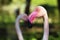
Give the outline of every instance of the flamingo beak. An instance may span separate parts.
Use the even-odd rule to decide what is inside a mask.
[[[25,20],[25,24],[28,28],[32,28],[32,24],[28,19],[26,22]]]
[[[32,26],[33,21],[36,17],[37,13],[36,11],[33,11],[28,17],[27,23],[29,28],[32,28],[33,24]]]

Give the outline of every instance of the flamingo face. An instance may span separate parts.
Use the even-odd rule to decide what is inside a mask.
[[[41,6],[39,6],[35,8],[39,10],[36,12],[38,12],[36,17],[44,17],[45,16],[47,12],[45,8]]]
[[[25,14],[20,14],[21,19],[24,19],[22,20],[27,21],[28,20],[28,16]]]
[[[44,17],[42,16],[46,15],[47,11],[45,10],[46,9],[41,6],[37,6],[39,7],[36,7],[34,11],[30,14],[28,18],[31,23],[32,23],[35,18],[38,17]]]

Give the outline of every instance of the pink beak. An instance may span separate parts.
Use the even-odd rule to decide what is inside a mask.
[[[37,12],[38,11],[33,11],[29,16],[28,18],[31,23],[32,23],[35,18],[36,18]]]

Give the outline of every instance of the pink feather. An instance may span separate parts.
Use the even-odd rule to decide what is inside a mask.
[[[33,11],[29,16],[28,18],[31,23],[32,23],[35,18],[36,18],[37,12],[38,11]]]

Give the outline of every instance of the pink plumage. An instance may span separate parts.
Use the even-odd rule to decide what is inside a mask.
[[[32,23],[32,21],[36,18],[37,12],[38,11],[35,11],[31,13],[28,18],[31,23]]]

